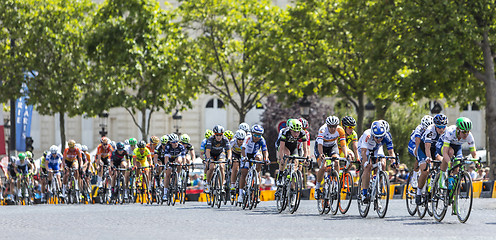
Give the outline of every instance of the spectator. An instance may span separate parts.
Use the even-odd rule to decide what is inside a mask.
[[[486,174],[485,169],[485,168],[480,167],[482,168],[478,169],[477,174],[477,179],[476,177],[475,181],[480,181],[484,180]]]
[[[313,188],[315,186],[316,180],[315,175],[310,172],[307,172],[307,176],[306,177],[307,181],[306,185],[307,183],[307,188]]]
[[[396,168],[392,168],[389,172],[389,177],[390,183],[397,183],[399,182],[398,177],[398,170]]]
[[[261,183],[262,190],[274,190],[276,189],[274,180],[275,179],[270,176],[270,173],[266,172],[264,176]]]
[[[475,181],[478,177],[478,175],[476,171],[475,170],[475,166],[471,165],[469,168],[469,171],[468,172],[472,180]]]
[[[489,175],[490,171],[490,168],[488,167],[487,166],[484,170],[485,174],[483,178],[485,180],[489,180],[489,177],[490,173]]]
[[[191,176],[191,186],[188,188],[193,189],[199,189],[199,185],[200,179],[198,178],[198,174],[195,174]]]
[[[398,183],[406,183],[406,182],[408,179],[409,173],[408,175],[408,170],[406,166],[407,165],[401,164],[399,167],[399,174],[397,176]]]

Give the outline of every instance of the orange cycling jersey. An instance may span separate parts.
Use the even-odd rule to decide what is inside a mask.
[[[149,149],[150,153],[152,156],[153,157],[155,149],[156,148],[158,144],[156,144],[150,143],[145,146]]]
[[[97,149],[97,155],[100,155],[101,158],[110,157],[111,154],[114,150],[110,144],[106,144],[106,145],[99,144],[98,148]]]
[[[71,162],[75,160],[77,158],[81,159],[81,153],[80,149],[76,148],[66,148],[63,155],[64,159]]]

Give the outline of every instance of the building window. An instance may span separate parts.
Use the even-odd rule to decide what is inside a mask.
[[[224,104],[222,100],[218,99],[217,100],[218,105],[217,108],[224,108]]]
[[[206,106],[206,108],[214,108],[214,99],[212,99],[209,101],[208,102]]]
[[[473,103],[472,106],[472,111],[479,111],[480,110],[478,105],[475,103]]]
[[[208,101],[206,105],[206,108],[224,108],[225,105],[223,101],[219,99],[217,99],[212,99]],[[213,104],[215,103],[215,100],[217,101],[217,105]]]

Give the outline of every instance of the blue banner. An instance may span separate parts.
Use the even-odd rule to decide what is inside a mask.
[[[26,146],[25,142],[26,138],[30,136],[31,125],[32,115],[33,106],[27,104],[27,100],[29,99],[27,85],[23,84],[21,89],[21,93],[25,95],[16,100],[16,119],[15,123],[16,131],[16,151],[26,151]],[[23,76],[26,78],[32,78],[35,76],[31,73],[27,73]]]

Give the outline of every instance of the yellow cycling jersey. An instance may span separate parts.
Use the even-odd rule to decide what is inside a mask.
[[[346,136],[346,148],[347,146],[349,152],[350,148],[349,145],[353,142],[359,141],[358,140],[357,133],[353,130],[352,134]],[[340,157],[345,157],[342,148],[341,150],[341,145],[338,144],[339,151],[340,153]]]
[[[135,148],[133,152],[135,157],[139,161],[142,166],[147,166],[147,157],[151,155],[150,150],[148,148],[144,148],[144,150],[142,154],[139,148]]]

